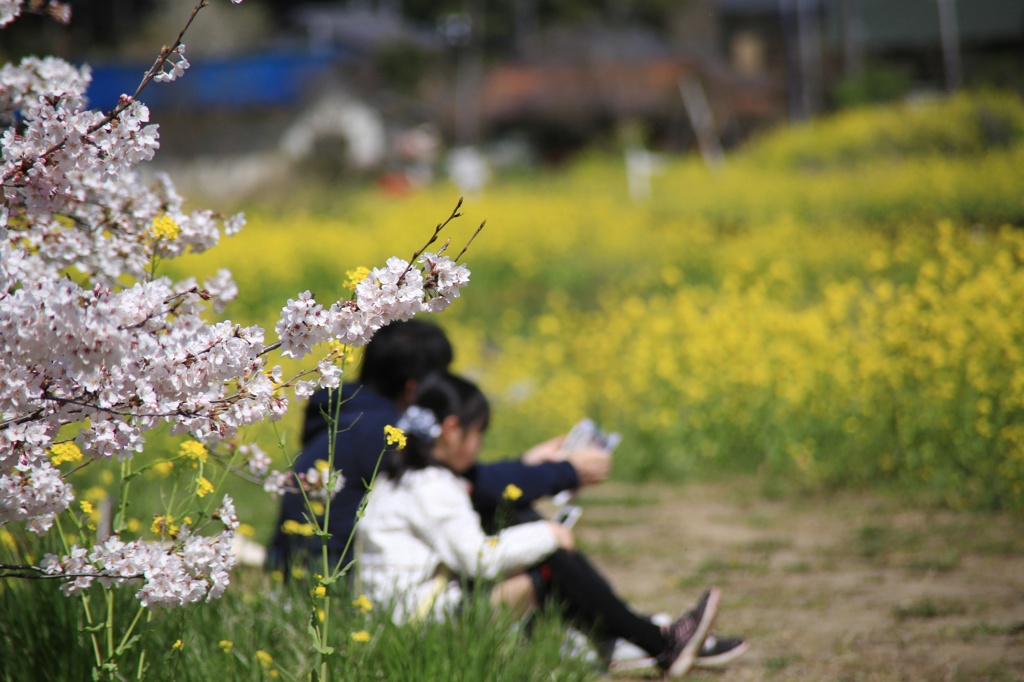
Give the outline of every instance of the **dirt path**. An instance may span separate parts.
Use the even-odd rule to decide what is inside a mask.
[[[1024,681],[1024,518],[916,510],[891,498],[860,493],[775,500],[767,498],[753,480],[739,482],[642,487],[613,484],[586,493],[579,502],[586,509],[578,527],[578,541],[596,560],[618,590],[641,609],[677,611],[689,605],[706,585],[717,584],[724,595],[717,626],[720,633],[744,633],[751,640],[752,650],[726,670],[692,672],[688,679],[724,682],[764,680],[910,681]],[[623,680],[647,678],[618,675]]]

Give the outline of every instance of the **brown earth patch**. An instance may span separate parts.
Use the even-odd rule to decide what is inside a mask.
[[[798,680],[874,681],[1024,681],[1024,519],[997,515],[916,509],[896,498],[858,492],[768,499],[754,480],[729,482],[658,485],[607,484],[584,492],[579,501],[585,512],[577,527],[577,539],[625,598],[644,611],[678,612],[692,603],[706,585],[719,585],[723,596],[716,628],[720,633],[742,633],[750,639],[752,649],[723,671],[692,671],[689,679],[734,682]],[[655,678],[651,674],[615,675],[620,680]]]

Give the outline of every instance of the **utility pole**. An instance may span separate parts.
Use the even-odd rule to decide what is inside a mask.
[[[848,79],[857,79],[864,75],[864,27],[861,15],[861,0],[842,0],[841,4],[843,36],[843,76]]]
[[[818,0],[795,0],[797,56],[800,90],[800,107],[802,119],[809,118],[820,112],[822,105],[822,69],[821,38]]]
[[[941,40],[947,90],[952,91],[960,89],[963,84],[958,23],[956,13],[955,0],[937,0]]]
[[[481,89],[483,73],[484,5],[484,0],[464,0],[465,41],[457,46],[455,121],[456,142],[461,145],[474,145],[480,142]]]

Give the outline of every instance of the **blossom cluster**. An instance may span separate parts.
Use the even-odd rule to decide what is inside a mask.
[[[35,0],[30,4],[30,8],[37,12],[46,14],[56,21],[65,24],[69,23],[71,18],[71,8],[69,3],[61,2],[54,0]],[[0,0],[0,28],[14,20],[21,13],[24,0]]]
[[[298,483],[310,498],[323,501],[331,498],[344,487],[345,479],[340,471],[332,471],[327,461],[323,460],[317,460],[314,467],[310,467],[306,472],[297,474]]]
[[[115,534],[90,549],[75,545],[62,558],[49,553],[43,558],[42,569],[47,575],[68,577],[61,587],[65,595],[74,595],[89,588],[95,580],[105,587],[118,587],[132,580],[144,580],[136,595],[143,606],[180,606],[204,599],[208,600],[220,597],[229,583],[229,572],[236,560],[231,550],[235,531],[239,525],[231,498],[226,495],[217,515],[226,529],[213,537],[193,534],[186,523],[178,527],[172,543],[137,540],[125,543]]]
[[[115,109],[106,114],[88,108],[85,95],[91,76],[88,66],[77,68],[57,58],[31,58],[0,68],[0,337],[0,524],[17,521],[42,534],[76,497],[52,450],[71,434],[85,458],[127,460],[145,449],[147,432],[162,425],[212,446],[252,423],[280,417],[288,407],[286,389],[303,398],[317,386],[338,387],[342,370],[327,358],[302,376],[286,380],[280,367],[267,366],[271,352],[300,358],[325,340],[360,346],[385,324],[448,305],[468,279],[468,270],[441,255],[426,254],[414,265],[395,257],[362,279],[354,296],[322,306],[308,291],[287,303],[276,326],[278,341],[266,343],[262,327],[206,320],[207,306],[217,312],[238,293],[226,269],[202,284],[191,278],[178,280],[156,275],[160,261],[190,252],[203,252],[243,227],[244,215],[226,218],[204,210],[188,212],[168,176],[156,174],[150,182],[135,166],[151,158],[160,144],[157,126],[149,122],[149,110],[134,96],[122,95]],[[181,551],[113,538],[87,552],[83,547],[47,564],[47,572],[118,578],[146,574],[144,604],[192,601],[201,577],[215,597],[226,555],[223,540],[190,535],[186,524],[174,543]],[[181,76],[187,66],[180,43],[165,51],[147,77],[166,82]],[[286,476],[268,471],[267,456],[253,451],[248,464],[271,491],[287,484]],[[0,26],[17,16],[24,3],[0,0]],[[173,573],[191,576],[192,587],[169,588],[161,577]],[[332,488],[344,481],[340,477],[320,487]],[[132,565],[126,556],[146,558]]]
[[[424,272],[399,257],[389,257],[384,268],[375,268],[355,286],[355,297],[351,300],[339,300],[326,309],[317,303],[309,291],[304,292],[295,300],[289,300],[276,327],[282,342],[282,355],[299,359],[309,353],[312,346],[331,339],[355,346],[364,345],[376,331],[393,321],[410,319],[415,313],[441,311],[459,295],[460,289],[468,282],[469,272],[465,266],[456,264],[445,255],[425,254],[416,261],[423,266]],[[326,374],[325,379],[337,378]]]

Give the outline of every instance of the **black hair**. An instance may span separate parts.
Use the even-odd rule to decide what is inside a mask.
[[[393,402],[399,399],[410,380],[420,380],[431,372],[447,370],[453,359],[453,349],[443,330],[435,325],[415,320],[393,322],[377,331],[365,349],[360,370],[360,381],[373,390]]]
[[[448,372],[436,372],[425,377],[418,386],[412,406],[424,409],[430,412],[436,425],[440,425],[447,417],[454,415],[464,428],[478,427],[483,430],[487,428],[490,418],[490,407],[487,398],[474,383]],[[407,444],[386,464],[386,472],[391,479],[398,480],[405,471],[422,469],[436,463],[431,453],[436,437],[421,429],[409,428],[406,432]]]

